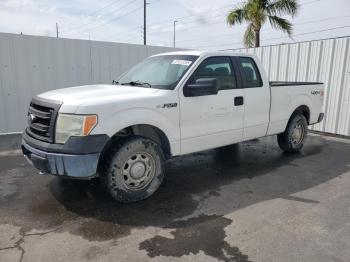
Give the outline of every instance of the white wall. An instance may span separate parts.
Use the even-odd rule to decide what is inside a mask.
[[[80,40],[34,36],[30,36],[0,33],[0,133],[18,132],[23,130],[26,124],[27,109],[32,96],[45,91],[65,87],[97,83],[109,83],[119,75],[132,66],[147,57],[153,54],[172,51],[171,48],[115,43]]]
[[[17,132],[22,131],[26,123],[26,112],[30,100],[33,95],[49,90],[72,86],[96,83],[109,83],[128,68],[152,54],[174,50],[169,48],[137,45],[92,41],[18,35],[0,33],[0,133]],[[326,87],[324,108],[325,118],[323,122],[312,127],[314,130],[350,136],[350,38],[342,38],[247,49],[234,50],[234,52],[245,52],[254,53],[259,56],[271,80],[306,81],[317,81],[324,82]]]
[[[325,99],[323,109],[325,113],[325,117],[324,121],[310,128],[314,130],[336,134],[350,136],[350,40],[349,36],[344,38],[331,39],[283,45],[269,46],[257,48],[233,50],[236,52],[247,52],[256,54],[262,61],[271,81],[316,81],[325,83]]]

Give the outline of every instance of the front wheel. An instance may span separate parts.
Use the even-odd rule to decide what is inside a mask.
[[[164,158],[161,148],[152,140],[142,137],[131,137],[122,143],[118,144],[110,151],[110,159],[105,162],[104,174],[102,174],[102,178],[107,189],[113,198],[118,201],[126,203],[130,202],[134,202],[145,199],[152,195],[159,187],[163,180],[164,176]]]
[[[303,147],[307,137],[307,121],[305,117],[301,114],[295,114],[290,120],[284,133],[277,135],[279,147],[283,150],[283,151],[292,153],[299,152],[302,148]]]

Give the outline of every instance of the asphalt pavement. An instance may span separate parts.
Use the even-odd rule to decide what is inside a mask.
[[[172,159],[167,164],[165,181],[157,193],[147,200],[132,204],[120,204],[113,201],[103,189],[98,180],[88,181],[77,181],[63,180],[57,177],[41,175],[25,161],[20,150],[20,136],[16,135],[0,136],[0,261],[52,261],[254,261],[293,261],[317,262],[328,261],[345,262],[350,261],[350,140],[316,135],[311,135],[303,151],[298,154],[285,154],[277,147],[276,136],[263,138],[217,150],[211,150]]]

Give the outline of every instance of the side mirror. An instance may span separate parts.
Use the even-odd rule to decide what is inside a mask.
[[[218,94],[218,88],[217,79],[215,78],[199,78],[201,79],[197,79],[195,84],[187,84],[185,87],[184,92],[184,97],[199,96],[214,95]]]

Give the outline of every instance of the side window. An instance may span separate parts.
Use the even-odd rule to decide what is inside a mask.
[[[257,67],[253,59],[249,57],[239,57],[240,65],[241,65],[245,80],[246,84],[246,87],[250,87],[248,88],[255,87],[261,87],[262,85],[262,81]]]
[[[190,78],[188,82],[190,84],[194,84],[197,79],[204,78],[216,78],[218,83],[218,89],[223,90],[232,89],[236,87],[236,81],[232,66],[231,61],[229,57],[211,57],[204,60],[198,67]]]

